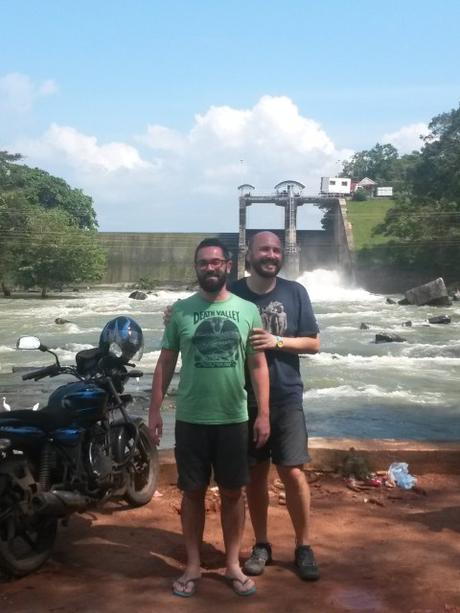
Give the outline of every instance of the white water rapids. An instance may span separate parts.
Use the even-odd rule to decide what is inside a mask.
[[[362,289],[347,287],[335,271],[316,270],[302,274],[299,280],[308,289],[321,330],[321,354],[301,358],[301,370],[305,386],[304,403],[309,431],[312,436],[336,436],[451,440],[460,439],[460,412],[458,374],[460,363],[460,302],[445,308],[386,305],[385,296],[372,294]],[[2,396],[15,408],[27,408],[40,399],[41,407],[46,401],[46,394],[58,384],[57,379],[22,384],[19,372],[12,373],[13,367],[47,365],[51,356],[37,352],[20,352],[15,350],[16,338],[24,334],[38,335],[42,342],[55,349],[62,362],[71,362],[78,350],[95,345],[104,324],[116,315],[127,314],[135,318],[143,328],[145,339],[144,357],[139,365],[147,375],[137,384],[132,382],[130,390],[136,397],[135,412],[144,416],[153,369],[158,357],[162,330],[162,311],[166,305],[189,294],[182,292],[159,291],[150,294],[145,302],[128,299],[129,290],[94,290],[60,298],[0,299],[0,411]],[[403,343],[374,344],[375,334],[381,331],[397,333],[407,340]],[[173,408],[165,411],[166,433],[163,446],[172,446],[171,427],[174,417]],[[453,320],[450,325],[428,325],[427,318],[442,313],[448,314]],[[61,326],[54,323],[57,317],[72,322]],[[366,323],[370,329],[360,330],[360,323]],[[412,321],[412,328],[402,325],[408,321]]]

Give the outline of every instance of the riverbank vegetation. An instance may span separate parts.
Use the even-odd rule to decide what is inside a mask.
[[[423,145],[420,151],[400,156],[392,145],[377,145],[371,150],[358,152],[343,165],[342,175],[358,179],[368,176],[381,184],[393,185],[395,192],[394,206],[388,207],[382,220],[378,221],[384,207],[376,207],[377,199],[361,203],[350,203],[351,218],[358,249],[358,258],[372,264],[409,268],[424,271],[431,275],[441,275],[454,282],[459,281],[460,239],[460,107],[436,116],[430,122],[428,135],[422,138]],[[370,215],[359,214],[360,206]]]
[[[92,199],[80,190],[70,187],[63,179],[55,177],[40,169],[21,164],[21,155],[0,151],[0,280],[4,295],[10,295],[12,287],[32,288],[39,287],[44,298],[49,289],[62,287],[66,285],[99,280],[104,272],[106,260],[105,253],[97,239],[97,223]]]
[[[384,222],[387,213],[395,204],[394,200],[385,198],[375,198],[364,201],[348,201],[347,206],[348,218],[352,225],[354,245],[357,252],[367,248],[372,248],[378,245],[382,245],[388,242],[391,238],[375,233],[375,228]]]

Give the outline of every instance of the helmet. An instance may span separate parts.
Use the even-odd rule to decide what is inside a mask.
[[[109,352],[120,358],[125,362],[132,360],[140,360],[142,356],[144,343],[142,330],[135,320],[130,317],[124,316],[119,316],[106,324],[101,333],[99,342],[99,346],[105,353]]]

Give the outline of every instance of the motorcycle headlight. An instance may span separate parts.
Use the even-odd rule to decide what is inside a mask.
[[[111,343],[109,347],[109,352],[113,354],[115,357],[119,358],[121,357],[123,352],[122,351],[121,347],[116,343]]]
[[[1,438],[0,439],[0,453],[1,451],[5,451],[11,446],[11,442],[9,439]]]

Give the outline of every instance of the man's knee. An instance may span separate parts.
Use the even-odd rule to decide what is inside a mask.
[[[250,481],[249,485],[257,484],[262,483],[262,484],[267,482],[270,468],[270,461],[263,461],[265,462],[258,463],[250,467]]]
[[[230,488],[232,489],[227,488],[219,487],[219,491],[221,498],[222,502],[227,501],[231,502],[235,502],[242,498],[243,492],[243,488]]]
[[[206,489],[208,488],[197,488],[195,489],[189,490],[185,490],[182,492],[183,496],[183,499],[191,502],[196,503],[204,501],[205,493],[206,495]]]
[[[280,478],[284,485],[293,485],[298,484],[302,485],[307,482],[305,473],[304,473],[302,465],[296,466],[277,466],[277,470]]]

